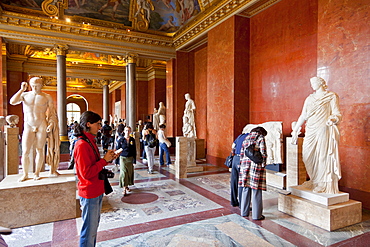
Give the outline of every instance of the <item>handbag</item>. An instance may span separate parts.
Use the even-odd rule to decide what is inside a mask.
[[[226,159],[224,164],[229,168],[232,168],[233,157],[234,157],[232,154],[232,152]]]
[[[263,158],[261,152],[259,150],[255,150],[255,144],[251,144],[245,149],[244,153],[248,158],[254,162],[254,163],[259,164],[263,162]]]

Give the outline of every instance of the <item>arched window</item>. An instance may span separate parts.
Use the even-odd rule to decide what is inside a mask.
[[[78,123],[80,118],[81,112],[80,107],[75,103],[68,103],[67,106],[67,123],[73,123],[74,121],[78,121]]]

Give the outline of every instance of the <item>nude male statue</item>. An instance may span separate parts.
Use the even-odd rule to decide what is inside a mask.
[[[33,147],[36,151],[36,155],[35,159],[36,165],[36,169],[34,175],[34,180],[39,180],[40,178],[39,174],[44,163],[46,136],[47,138],[47,132],[50,132],[47,120],[47,110],[51,113],[55,112],[52,97],[48,94],[41,92],[41,90],[43,83],[42,79],[38,77],[34,77],[30,79],[29,83],[32,90],[27,92],[27,82],[22,82],[20,90],[10,98],[10,105],[17,105],[23,102],[24,124],[24,128],[22,136],[22,155],[21,159],[23,171],[23,176],[19,179],[20,183],[28,179],[28,174],[30,163],[30,155],[33,156],[31,152]]]

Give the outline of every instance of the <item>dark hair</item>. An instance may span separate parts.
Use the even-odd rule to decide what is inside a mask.
[[[158,127],[161,128],[165,129],[166,127],[166,125],[164,124],[162,124]]]
[[[146,125],[146,129],[153,129],[153,124],[151,123],[147,123]]]
[[[122,133],[124,130],[125,126],[123,124],[119,124],[117,128],[117,131],[118,133]]]
[[[110,122],[106,120],[105,122],[104,120],[104,124],[108,124]]]
[[[101,116],[98,114],[91,111],[86,111],[82,113],[80,119],[80,123],[75,126],[75,136],[82,136],[84,131],[88,131],[89,129],[90,128],[86,126],[88,122],[92,124],[98,122],[102,120]]]
[[[255,132],[261,135],[265,136],[267,135],[267,131],[262,127],[258,126],[260,127],[253,128],[250,132]]]

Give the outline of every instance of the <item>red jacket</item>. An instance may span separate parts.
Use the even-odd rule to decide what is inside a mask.
[[[96,156],[94,152],[89,143],[83,140],[78,140],[75,145],[74,152],[75,163],[76,167],[76,171],[78,179],[78,194],[82,197],[88,199],[95,198],[99,196],[104,193],[104,180],[99,180],[98,174],[107,163],[103,158],[96,162]],[[99,155],[99,151],[95,140],[95,136],[89,133],[83,132],[90,141]]]

